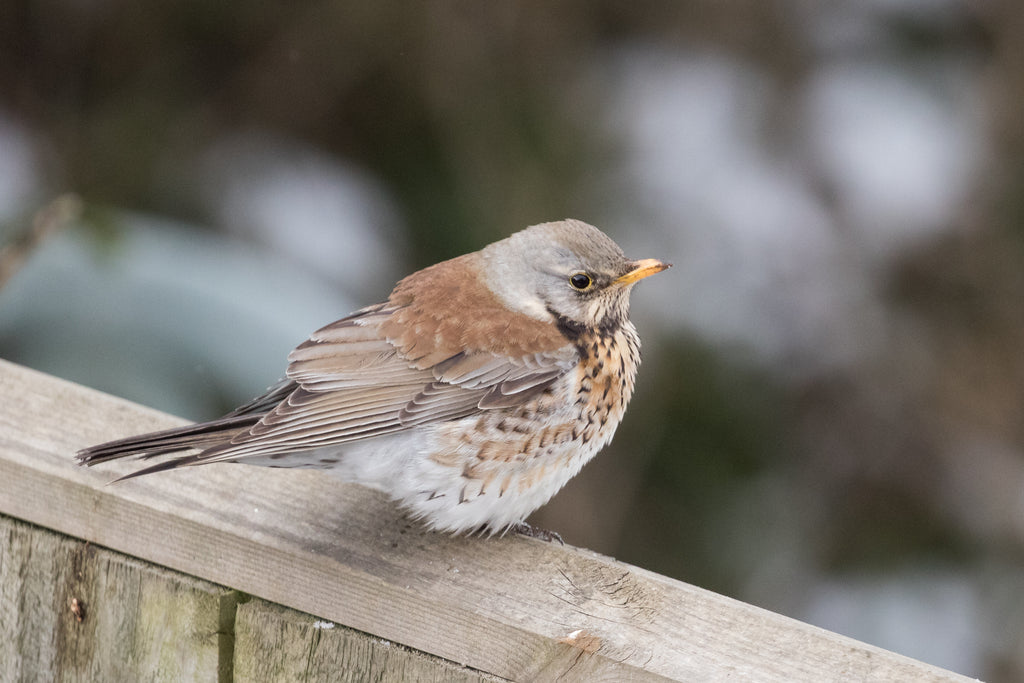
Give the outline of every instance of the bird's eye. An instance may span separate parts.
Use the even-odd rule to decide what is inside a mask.
[[[570,275],[569,280],[570,285],[575,289],[579,291],[583,291],[589,288],[593,284],[593,280],[591,276],[584,272],[577,272]]]

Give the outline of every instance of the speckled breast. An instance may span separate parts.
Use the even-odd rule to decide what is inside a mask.
[[[552,495],[611,439],[632,394],[639,361],[639,340],[634,328],[627,324],[611,333],[582,335],[576,342],[582,357],[577,367],[549,387],[534,400],[513,409],[489,411],[472,418],[472,425],[462,424],[443,431],[442,446],[431,457],[436,463],[460,469],[463,481],[460,499],[490,494],[505,495],[525,492],[539,486],[547,490],[545,500]]]

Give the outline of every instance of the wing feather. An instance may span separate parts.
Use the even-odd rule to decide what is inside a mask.
[[[130,476],[181,466],[307,450],[401,431],[421,425],[455,419],[478,412],[520,406],[546,389],[576,365],[579,351],[552,324],[509,310],[488,289],[471,286],[478,281],[479,255],[468,255],[425,269],[401,281],[387,302],[371,306],[317,330],[291,353],[285,379],[220,420],[100,445],[79,453],[82,461],[90,463],[131,455],[147,456],[192,449],[198,453],[154,465]]]
[[[237,432],[230,440],[204,449],[194,460],[198,463],[307,450],[400,431],[419,425],[455,419],[484,410],[514,407],[536,396],[573,367],[579,355],[571,343],[547,352],[511,357],[484,349],[466,350],[443,347],[436,338],[400,346],[386,335],[390,320],[403,307],[381,303],[318,330],[290,354],[286,382],[267,393],[280,399],[275,405],[253,401],[253,407],[267,407],[264,415],[248,429]],[[441,359],[432,365],[423,366],[424,358]]]

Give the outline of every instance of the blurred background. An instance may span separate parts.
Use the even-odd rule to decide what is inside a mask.
[[[532,520],[575,544],[994,683],[1024,679],[1024,9],[1009,0],[777,0],[515,3],[441,2],[408,3],[5,0],[0,12],[0,356],[189,418],[212,418],[253,396],[282,375],[286,353],[317,327],[386,296],[395,280],[413,270],[476,248],[528,225],[571,216],[602,226],[632,257],[664,257],[677,267],[637,287],[632,306],[646,354],[634,401],[614,443]]]

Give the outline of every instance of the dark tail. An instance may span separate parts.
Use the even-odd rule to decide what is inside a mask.
[[[76,458],[80,464],[88,466],[126,457],[137,457],[146,459],[170,453],[193,450],[202,450],[229,441],[236,435],[247,430],[259,420],[260,415],[235,415],[212,421],[129,437],[92,446],[78,451]],[[185,465],[196,460],[195,454],[159,463],[121,478],[128,478]]]
[[[89,466],[126,457],[137,457],[146,459],[170,453],[186,451],[199,451],[190,455],[172,459],[153,465],[121,478],[125,479],[199,462],[202,451],[228,442],[237,435],[248,430],[279,402],[284,399],[298,386],[295,382],[285,379],[270,388],[263,394],[221,418],[212,421],[138,435],[104,443],[80,450],[76,455],[79,464]]]

